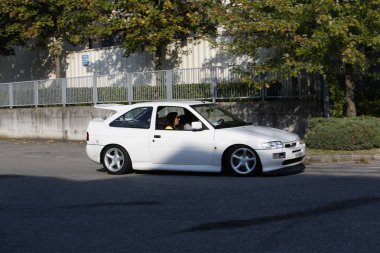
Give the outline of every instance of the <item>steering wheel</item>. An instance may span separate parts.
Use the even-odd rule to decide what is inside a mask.
[[[224,121],[224,119],[220,119],[215,122],[213,124],[215,127],[220,126]]]

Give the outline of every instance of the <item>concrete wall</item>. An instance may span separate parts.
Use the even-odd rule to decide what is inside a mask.
[[[100,117],[108,115],[109,112],[95,108],[91,106],[79,106],[77,107],[59,107],[25,108],[0,109],[0,137],[5,138],[37,138],[48,139],[71,140],[85,140],[86,136],[86,129],[89,121],[94,117]],[[224,102],[219,104],[239,115],[247,121],[256,124],[278,128],[297,133],[304,136],[307,126],[307,120],[313,117],[321,116],[320,106],[318,101],[272,101],[266,102],[259,101],[255,102]]]
[[[48,107],[44,108],[26,108],[4,109],[0,110],[0,137],[17,138],[37,138],[52,139],[75,140],[84,140],[86,136],[86,126],[91,117],[92,107]]]

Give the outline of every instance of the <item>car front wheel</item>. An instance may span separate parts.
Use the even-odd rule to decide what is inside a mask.
[[[103,153],[103,165],[104,169],[106,169],[109,174],[123,174],[132,172],[132,166],[130,158],[127,152],[124,148],[121,147],[116,145],[112,145],[112,146],[107,147]]]
[[[260,161],[257,155],[254,150],[246,146],[242,145],[237,145],[228,152],[226,164],[230,171],[237,175],[242,176],[248,176],[257,175],[261,172]]]

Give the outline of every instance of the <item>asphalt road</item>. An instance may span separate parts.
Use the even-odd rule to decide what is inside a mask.
[[[100,166],[88,160],[84,152],[85,143],[73,143],[0,140],[0,252],[195,252],[377,252],[380,236],[380,164],[310,164],[303,173],[244,178],[215,174],[173,173],[144,173],[115,176],[108,175]]]

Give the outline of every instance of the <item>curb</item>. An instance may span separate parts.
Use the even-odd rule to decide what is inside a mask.
[[[353,154],[351,155],[307,155],[306,160],[306,162],[310,162],[311,163],[316,162],[323,163],[344,162],[362,163],[371,162],[380,162],[380,154],[368,155]]]

